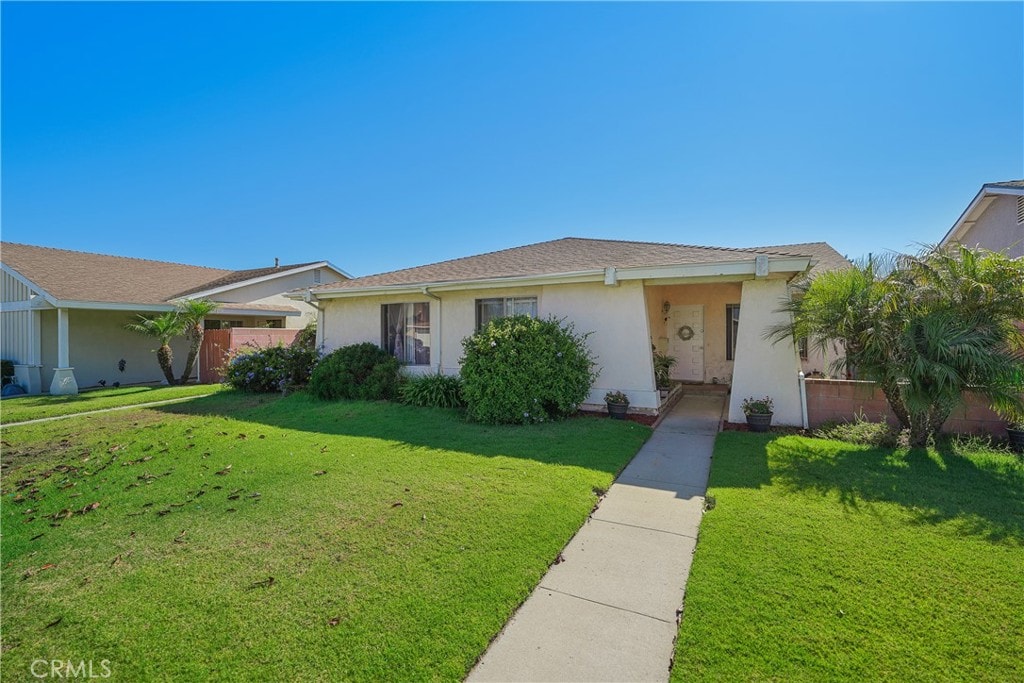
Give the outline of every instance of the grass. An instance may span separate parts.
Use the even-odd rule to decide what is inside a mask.
[[[208,385],[164,386],[138,386],[91,390],[76,395],[58,396],[43,395],[6,398],[0,401],[0,419],[5,425],[29,420],[73,414],[90,411],[216,393],[224,389],[224,385]]]
[[[457,680],[465,675],[591,511],[597,497],[646,439],[650,429],[633,423],[589,418],[525,427],[490,427],[465,423],[456,412],[386,403],[317,402],[300,393],[283,399],[224,393],[186,403],[9,428],[4,433],[2,663],[2,679],[24,680],[33,659],[109,660],[114,679],[128,680]]]
[[[984,681],[1024,680],[1024,463],[1011,454],[952,446],[927,450],[883,449],[808,438],[731,432],[718,435],[709,490],[716,505],[705,515],[687,592],[671,680],[817,680]]]

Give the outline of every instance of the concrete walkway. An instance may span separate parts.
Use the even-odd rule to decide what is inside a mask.
[[[713,445],[725,401],[721,396],[683,396],[615,482],[594,514],[563,551],[564,562],[553,566],[469,674],[467,681],[667,681],[684,593],[702,514]]]

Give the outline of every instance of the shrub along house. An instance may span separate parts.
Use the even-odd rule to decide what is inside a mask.
[[[812,357],[802,361],[798,344],[765,342],[763,331],[780,320],[779,301],[789,297],[789,282],[810,269],[844,268],[850,264],[825,242],[740,249],[572,238],[567,238],[396,271],[325,284],[291,295],[319,306],[318,341],[328,350],[369,340],[390,351],[413,372],[458,373],[463,339],[494,318],[512,314],[564,318],[574,323],[578,332],[592,332],[588,340],[601,372],[584,407],[603,407],[607,390],[623,390],[629,397],[632,410],[657,413],[661,399],[655,381],[651,347],[678,359],[672,377],[683,382],[732,384],[729,420],[743,421],[740,403],[745,396],[773,396],[778,424],[801,424],[798,372],[825,368],[825,359]]]
[[[151,315],[173,310],[175,301],[206,298],[220,303],[220,307],[204,320],[206,329],[241,328],[302,328],[317,315],[313,306],[284,297],[288,290],[346,278],[347,274],[326,261],[243,270],[227,270],[3,242],[0,246],[0,309],[2,313],[2,342],[0,356],[15,362],[16,381],[32,393],[77,393],[78,386],[95,386],[100,382],[130,384],[161,381],[162,377],[153,353],[154,341],[125,330],[123,325],[140,314]],[[176,358],[184,358],[188,345],[180,338],[171,345]]]

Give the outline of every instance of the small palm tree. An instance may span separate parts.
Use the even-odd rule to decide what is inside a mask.
[[[201,347],[204,334],[204,318],[217,309],[220,304],[204,299],[182,301],[177,304],[177,313],[183,324],[183,332],[189,342],[189,350],[179,384],[185,384],[190,377]]]
[[[158,316],[150,317],[140,315],[137,320],[126,324],[125,328],[130,331],[138,333],[157,340],[160,345],[156,352],[159,366],[169,384],[176,384],[173,372],[173,354],[169,341],[183,333],[183,323],[177,311],[169,311]]]

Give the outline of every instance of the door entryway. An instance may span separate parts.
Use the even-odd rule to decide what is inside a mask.
[[[703,305],[675,305],[670,308],[668,336],[668,354],[678,359],[669,376],[674,380],[703,383],[704,379],[704,342]]]

